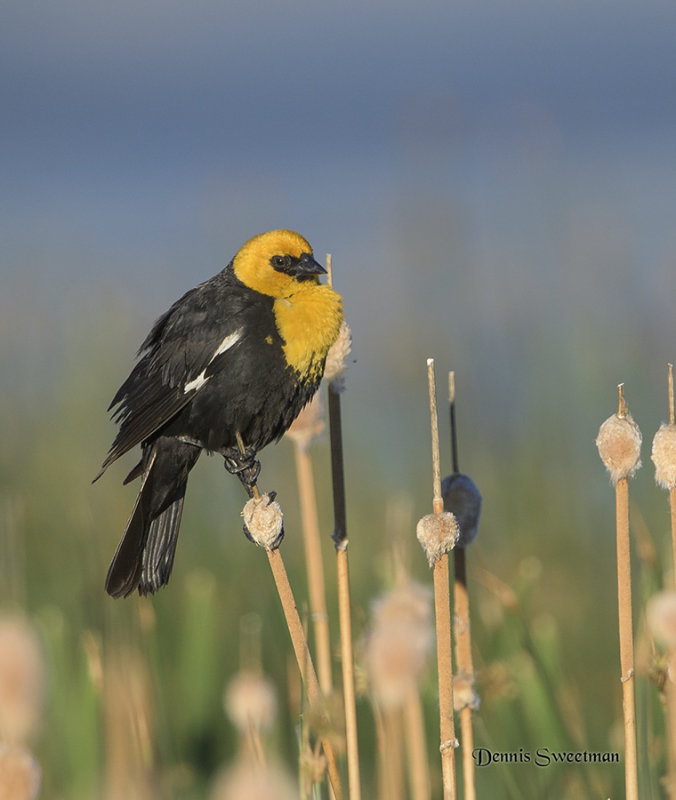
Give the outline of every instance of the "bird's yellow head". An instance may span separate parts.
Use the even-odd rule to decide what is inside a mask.
[[[296,232],[284,228],[257,235],[245,243],[238,252],[233,261],[233,270],[238,279],[248,287],[260,293],[278,298],[288,297],[296,291],[301,283],[317,284],[319,275],[325,273],[325,269],[314,260],[312,249],[306,239]]]
[[[237,278],[250,289],[274,298],[273,311],[277,328],[283,342],[282,347],[287,365],[299,376],[304,379],[321,377],[327,352],[337,337],[343,320],[342,299],[330,286],[320,284],[318,276],[326,271],[314,260],[309,243],[299,234],[289,230],[282,229],[260,234],[245,243],[233,260],[233,269]]]

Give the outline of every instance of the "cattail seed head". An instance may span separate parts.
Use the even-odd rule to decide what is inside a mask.
[[[629,413],[622,416],[615,414],[604,421],[599,430],[596,443],[600,456],[609,473],[613,486],[621,479],[632,477],[641,464],[640,459],[640,451],[642,440],[640,429]]]
[[[297,800],[299,793],[291,778],[282,768],[269,764],[262,766],[256,761],[241,760],[233,766],[222,771],[217,778],[209,796],[211,800]]]
[[[676,424],[662,424],[653,438],[651,458],[655,466],[655,480],[659,486],[669,491],[676,486]]]
[[[301,447],[307,448],[312,440],[316,438],[322,434],[325,428],[323,400],[320,392],[316,392],[312,399],[301,411],[285,434],[289,438]]]
[[[38,763],[28,750],[19,746],[10,746],[0,745],[0,800],[33,800],[38,796],[41,780],[41,771]]]
[[[416,536],[426,554],[430,568],[434,565],[443,554],[449,552],[455,545],[459,536],[458,524],[455,517],[451,512],[446,511],[438,514],[429,514],[420,519],[416,528]]]
[[[255,543],[269,551],[276,549],[279,545],[283,537],[283,515],[281,507],[274,499],[274,494],[265,494],[257,498],[251,498],[246,504],[242,513],[244,519],[245,531]]]
[[[335,391],[342,392],[344,388],[344,373],[347,367],[346,362],[347,357],[351,351],[352,341],[350,328],[345,321],[343,321],[337,338],[327,354],[324,373],[324,378],[332,387]]]
[[[0,618],[0,740],[9,743],[19,743],[24,742],[36,734],[41,722],[44,696],[45,670],[42,648],[34,630],[23,618],[7,616]]]
[[[371,689],[381,707],[390,709],[401,707],[417,684],[434,640],[432,627],[431,594],[429,589],[411,582],[388,592],[372,604],[372,622],[365,646],[365,658]]]
[[[647,604],[646,614],[648,626],[654,638],[670,651],[676,650],[676,591],[663,591],[653,596]]]
[[[274,724],[277,714],[277,700],[274,687],[258,673],[251,671],[242,671],[229,682],[224,693],[224,705],[227,715],[241,734],[251,729],[263,732],[269,730]]]
[[[455,473],[443,479],[441,487],[445,510],[452,513],[456,519],[459,530],[459,536],[455,546],[462,548],[468,547],[477,535],[481,510],[482,498],[477,487],[469,476],[459,473]]]
[[[468,706],[471,710],[477,710],[480,705],[480,700],[478,695],[475,690],[475,682],[473,676],[464,671],[460,671],[454,678],[453,685],[453,690],[454,710],[459,711]]]

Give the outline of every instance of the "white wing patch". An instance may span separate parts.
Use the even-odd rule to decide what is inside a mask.
[[[187,393],[193,390],[196,390],[200,388],[208,381],[208,377],[206,377],[206,370],[202,370],[202,371],[196,378],[189,382],[185,384],[184,393]]]
[[[239,328],[234,332],[225,337],[211,358],[209,362],[210,363],[219,355],[225,352],[236,344],[242,336],[244,331],[243,328]]]
[[[207,366],[213,362],[216,357],[224,353],[236,344],[242,337],[244,329],[240,328],[234,332],[225,337],[216,350],[210,359]],[[185,384],[184,389],[184,393],[199,389],[208,381],[210,376],[206,376],[206,367],[197,377]]]

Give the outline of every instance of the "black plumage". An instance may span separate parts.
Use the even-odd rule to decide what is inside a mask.
[[[307,241],[291,231],[274,231],[251,239],[222,272],[183,295],[154,325],[139,351],[139,360],[110,403],[119,431],[95,481],[111,463],[140,443],[143,456],[124,482],[142,477],[140,492],[108,573],[105,587],[112,596],[126,596],[137,588],[141,594],[152,592],[167,582],[173,563],[188,475],[203,450],[222,454],[227,469],[238,475],[249,492],[258,472],[257,452],[282,435],[318,388],[328,347],[335,339],[343,317],[340,299],[329,287],[319,284],[317,275],[324,271],[313,259]],[[240,451],[238,435],[246,448]]]

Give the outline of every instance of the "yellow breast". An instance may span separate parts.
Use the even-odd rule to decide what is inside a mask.
[[[287,364],[303,378],[316,376],[329,349],[337,338],[343,319],[342,298],[328,286],[308,282],[299,284],[297,291],[285,298],[276,298],[273,306],[277,327],[284,341],[283,348]]]

